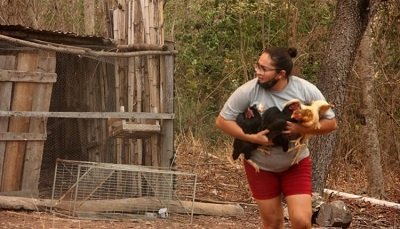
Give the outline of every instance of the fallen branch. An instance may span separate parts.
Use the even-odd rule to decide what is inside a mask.
[[[361,201],[368,202],[372,204],[379,205],[387,207],[395,208],[396,209],[400,209],[400,204],[392,202],[376,199],[368,197],[365,197],[361,196],[333,190],[328,189],[324,189],[324,192],[330,195],[333,194],[333,195],[337,195],[343,197],[347,199],[353,199]]]
[[[41,209],[51,208],[56,209],[71,211],[74,206],[76,211],[89,212],[105,212],[109,211],[120,212],[127,212],[144,211],[150,209],[159,209],[168,206],[172,211],[170,212],[183,213],[191,213],[193,203],[193,214],[220,216],[240,216],[244,215],[244,209],[238,204],[221,204],[170,200],[167,203],[156,198],[149,197],[131,198],[111,200],[98,200],[76,201],[54,201],[47,199],[39,199],[20,197],[0,196],[0,209],[5,209],[20,210],[20,209],[37,211]]]

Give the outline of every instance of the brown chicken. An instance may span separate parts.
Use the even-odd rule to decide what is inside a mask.
[[[320,116],[324,115],[329,109],[335,107],[331,104],[330,104],[324,100],[317,100],[312,102],[311,105],[305,105],[300,103],[300,100],[290,100],[294,103],[299,102],[301,109],[295,110],[292,115],[292,118],[296,120],[300,124],[306,127],[317,129],[321,128],[319,122]],[[307,141],[312,135],[306,134],[299,137],[295,142],[294,147],[289,151],[297,150],[296,154],[291,164],[298,163],[298,157],[300,152],[301,147],[306,145]]]

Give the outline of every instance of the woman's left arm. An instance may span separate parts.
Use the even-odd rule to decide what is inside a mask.
[[[319,119],[320,127],[321,128],[317,129],[312,127],[306,127],[300,124],[295,123],[291,122],[287,122],[287,130],[282,133],[293,135],[295,134],[299,134],[303,135],[306,134],[317,135],[321,135],[329,133],[337,129],[337,122],[335,118],[331,119]]]

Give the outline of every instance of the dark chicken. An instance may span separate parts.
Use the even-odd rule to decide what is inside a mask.
[[[289,150],[289,145],[290,139],[288,135],[282,134],[286,127],[286,122],[289,121],[294,122],[298,122],[291,117],[294,111],[300,109],[300,103],[293,103],[287,102],[285,106],[281,112],[278,107],[272,107],[268,109],[263,113],[262,118],[262,129],[269,129],[267,136],[274,144],[282,147],[285,152]]]
[[[236,119],[237,124],[241,127],[244,133],[249,134],[254,134],[258,133],[261,129],[262,118],[258,110],[256,105],[252,105],[254,106],[249,107],[246,111],[238,115]],[[239,156],[243,153],[246,160],[258,171],[259,169],[257,165],[252,161],[250,160],[251,152],[259,147],[259,145],[249,142],[238,139],[234,138],[233,147],[232,159],[237,160]]]
[[[250,107],[243,113],[239,114],[236,120],[237,123],[242,129],[246,134],[255,134],[268,128],[269,132],[267,136],[274,144],[282,147],[285,152],[289,150],[289,137],[281,133],[286,127],[286,122],[291,121],[295,122],[296,120],[292,119],[291,117],[294,110],[300,109],[300,103],[287,103],[281,112],[278,107],[272,107],[266,110],[261,117],[256,105]],[[246,160],[259,172],[259,167],[250,159],[251,155],[251,152],[258,148],[260,145],[238,139],[234,139],[233,148],[232,158],[235,160],[243,153]]]

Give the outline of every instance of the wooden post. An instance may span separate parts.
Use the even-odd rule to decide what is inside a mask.
[[[133,3],[133,9],[130,14],[133,14],[133,31],[132,29],[133,34],[129,34],[133,37],[133,43],[144,43],[144,31],[142,7],[141,1],[135,0]],[[143,57],[135,57],[134,64],[135,68],[136,88],[136,111],[141,113],[142,109],[143,99],[142,100],[143,82],[143,77],[144,73],[143,68]],[[143,165],[143,139],[137,139],[136,142],[136,149],[135,147],[137,157],[138,165]],[[140,183],[140,178],[139,181]]]
[[[163,97],[164,98],[163,103],[165,107],[161,112],[168,113],[174,113],[174,107],[173,103],[174,97],[174,56],[171,55],[167,56],[163,56],[161,64],[163,67],[161,70],[163,73],[161,77],[163,79],[164,85],[161,85],[164,92]],[[162,126],[161,133],[162,137],[161,148],[160,163],[161,167],[171,167],[171,160],[174,155],[174,144],[173,146],[174,141],[173,120],[162,120]],[[168,47],[169,51],[174,49],[174,45],[169,42]]]

